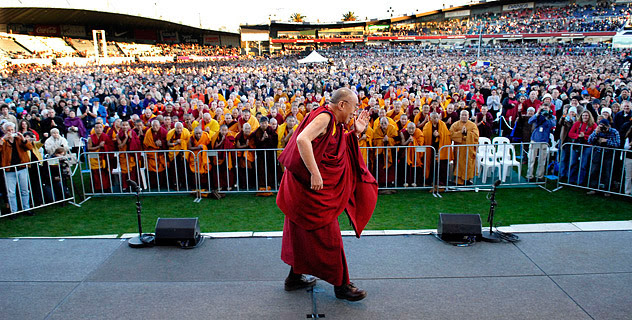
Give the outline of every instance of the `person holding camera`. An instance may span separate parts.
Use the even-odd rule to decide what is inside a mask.
[[[538,161],[537,175],[536,173],[537,180],[543,179],[549,151],[548,141],[552,130],[556,123],[556,122],[548,104],[543,104],[535,115],[529,118],[528,122],[533,128],[531,136],[531,144],[528,155],[528,171],[526,177],[530,182],[534,180],[533,170],[534,171],[535,162]]]
[[[620,145],[620,137],[619,132],[615,129],[610,127],[610,121],[607,119],[601,119],[598,126],[588,139],[588,143],[594,146],[591,159],[592,161],[589,176],[589,188],[609,190],[611,182],[610,178],[614,156],[613,150],[607,148],[618,148]],[[597,192],[591,189],[587,194],[591,195]],[[606,192],[605,196],[610,196]]]
[[[10,209],[12,213],[19,211],[16,195],[16,186],[19,190],[22,209],[26,211],[28,215],[33,215],[30,211],[29,190],[29,177],[27,165],[19,165],[30,162],[30,159],[28,151],[33,148],[33,144],[20,133],[16,133],[15,123],[11,122],[5,122],[2,128],[5,134],[0,140],[0,162],[2,167],[13,166],[13,167],[4,169],[4,173]]]

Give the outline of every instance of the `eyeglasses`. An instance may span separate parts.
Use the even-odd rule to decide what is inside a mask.
[[[357,103],[354,107],[354,111],[358,109],[359,109],[359,105]],[[348,104],[353,106],[351,103],[345,100],[340,101],[343,102],[344,102]]]

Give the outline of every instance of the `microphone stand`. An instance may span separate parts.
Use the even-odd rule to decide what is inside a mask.
[[[128,184],[130,184],[130,190],[134,190],[136,194],[136,202],[137,216],[139,235],[131,238],[128,241],[128,245],[133,248],[150,247],[154,245],[155,236],[152,234],[142,234],[142,228],[141,217],[142,205],[140,199],[140,193],[141,189],[135,181],[131,180],[127,180]]]
[[[483,231],[482,236],[482,240],[486,242],[498,243],[502,241],[498,233],[492,231],[493,225],[493,221],[495,210],[497,203],[495,199],[496,188],[501,184],[501,180],[497,180],[494,184],[489,198],[490,202],[490,208],[487,220],[489,224],[489,231]]]

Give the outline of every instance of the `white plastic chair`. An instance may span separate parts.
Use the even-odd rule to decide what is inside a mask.
[[[479,162],[479,173],[482,168],[482,182],[485,183],[488,176],[490,172],[490,167],[492,174],[497,166],[498,166],[495,160],[495,147],[491,144],[483,144],[479,146],[478,150],[482,155]],[[479,141],[480,143],[480,138]]]
[[[494,137],[492,140],[492,144],[496,145],[501,144],[509,144],[510,142],[509,138],[505,137]],[[480,138],[479,139],[480,141]]]
[[[479,146],[477,149],[477,154],[476,163],[479,173],[481,169],[481,164],[485,156],[486,149],[485,149],[484,145],[488,145],[492,143],[491,142],[489,138],[483,137],[479,137]]]
[[[495,161],[500,171],[500,175],[502,182],[505,182],[508,172],[511,167],[518,167],[518,176],[521,176],[521,166],[520,162],[516,158],[516,152],[514,146],[510,144],[501,143],[497,146],[498,148],[496,152]]]

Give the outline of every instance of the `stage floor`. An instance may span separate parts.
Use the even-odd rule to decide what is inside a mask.
[[[316,312],[330,319],[630,319],[632,315],[632,231],[585,232],[522,233],[520,242],[495,244],[481,243],[468,247],[457,247],[445,244],[430,235],[344,237],[351,278],[359,288],[367,289],[368,297],[358,303],[336,300],[332,285],[319,281],[313,292],[302,290],[288,293],[283,290],[283,281],[289,269],[280,259],[281,238],[273,237],[207,239],[200,248],[187,250],[171,247],[133,249],[120,239],[0,239],[0,319],[304,319]]]

